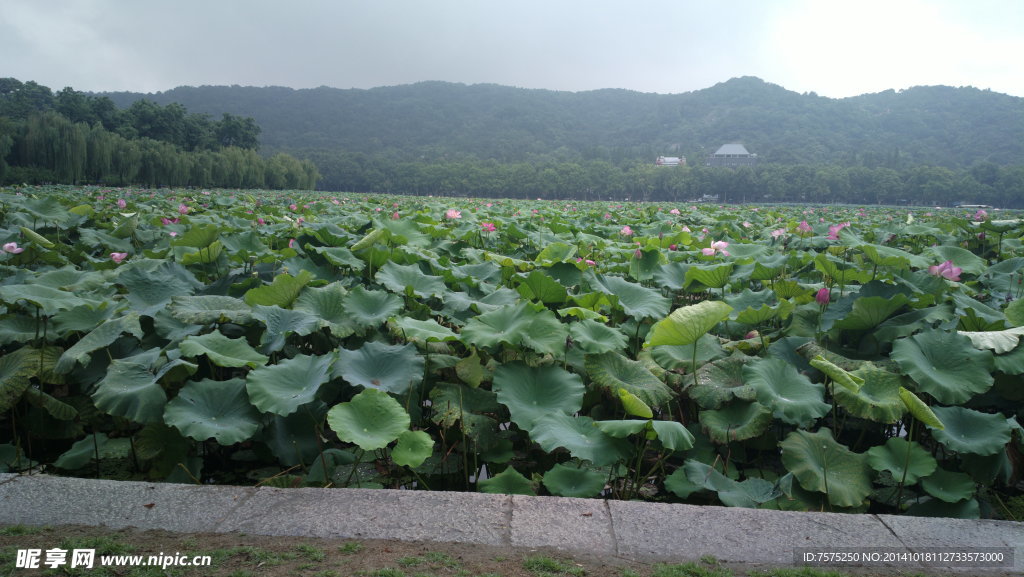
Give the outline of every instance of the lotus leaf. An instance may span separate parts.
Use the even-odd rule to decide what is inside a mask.
[[[515,494],[528,495],[532,496],[536,494],[532,482],[512,467],[508,467],[503,471],[488,479],[482,480],[478,483],[478,487],[482,493],[501,494]]]
[[[975,349],[970,339],[960,334],[933,330],[895,341],[891,357],[918,385],[918,390],[929,393],[941,403],[956,404],[965,402],[975,395],[986,392],[993,384],[991,372],[993,361],[992,352]]]
[[[842,507],[858,507],[872,491],[871,479],[866,455],[854,453],[834,440],[830,429],[824,428],[814,433],[801,430],[792,432],[780,443],[783,464],[796,478],[804,489],[825,493],[831,505]]]
[[[773,409],[775,416],[788,424],[806,426],[827,414],[831,406],[823,401],[825,389],[824,385],[812,382],[784,360],[773,358],[756,360],[744,366],[742,370],[744,381],[755,389],[758,402]]]
[[[365,451],[369,451],[383,448],[397,439],[410,428],[410,416],[393,397],[378,389],[365,389],[349,401],[336,405],[328,411],[327,421],[332,430],[336,432],[342,441],[355,444]],[[418,452],[415,448],[404,455],[410,462]],[[415,445],[420,441],[414,440],[410,441]]]
[[[897,482],[909,484],[915,484],[920,477],[925,477],[932,474],[936,470],[938,463],[933,457],[916,442],[909,442],[904,439],[896,437],[891,437],[882,445],[873,447],[866,452],[868,464],[876,471],[888,471]]]
[[[358,350],[339,349],[338,360],[334,367],[334,376],[340,376],[353,385],[377,389],[397,394],[405,393],[411,385],[416,385],[422,380],[425,363],[423,357],[419,356],[414,345],[392,345],[376,342],[367,342]]]
[[[247,440],[255,434],[260,426],[260,413],[250,404],[245,388],[245,379],[237,378],[226,381],[215,381],[207,379],[197,382],[190,382],[181,389],[176,397],[168,402],[164,411],[164,422],[178,429],[185,436],[202,442],[213,437],[219,444],[227,446]]]
[[[557,464],[544,474],[542,479],[544,485],[553,495],[565,497],[590,498],[598,496],[604,488],[607,475],[580,467],[573,467],[562,464]]]
[[[262,412],[283,416],[293,413],[301,406],[313,401],[320,387],[329,380],[331,366],[335,358],[330,355],[315,356],[305,355],[299,355],[272,365],[260,367],[250,372],[246,378],[246,386],[251,403]]]
[[[952,407],[933,407],[933,412],[945,427],[940,430],[933,430],[932,433],[936,440],[952,451],[960,453],[969,453],[983,456],[1001,452],[1011,438],[1011,428],[1005,417],[999,414],[991,414],[953,405]]]

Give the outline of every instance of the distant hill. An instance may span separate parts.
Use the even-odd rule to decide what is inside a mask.
[[[692,165],[724,143],[739,142],[767,163],[808,164],[902,168],[920,164],[960,169],[981,163],[1001,165],[1024,165],[1024,99],[968,87],[929,86],[838,99],[796,93],[754,77],[742,77],[694,92],[666,95],[611,89],[572,93],[497,86],[432,82],[368,89],[357,89],[218,86],[182,87],[156,94],[104,93],[122,108],[143,97],[160,104],[180,103],[190,111],[218,117],[224,113],[254,118],[261,128],[262,150],[298,154],[328,151],[363,154],[378,160],[440,162],[463,160],[508,162],[571,162],[601,160],[620,165],[638,161],[651,162],[659,155],[686,155]]]

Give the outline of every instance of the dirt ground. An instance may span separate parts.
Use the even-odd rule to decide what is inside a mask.
[[[926,575],[919,572],[848,570],[840,572],[794,568],[783,569],[775,568],[729,567],[709,558],[672,565],[643,563],[609,556],[573,555],[551,550],[519,549],[460,544],[265,536],[238,534],[184,534],[161,531],[74,526],[44,527],[0,526],[0,576],[66,575],[134,577],[151,576],[275,577],[294,576],[324,577],[531,577],[572,576],[603,577],[736,577],[757,575],[764,577],[825,577],[901,575]],[[100,555],[151,556],[210,556],[209,565],[200,567],[129,567],[127,561],[100,566]],[[96,549],[94,568],[70,567],[71,552],[64,564],[50,569],[44,565],[47,549]],[[41,549],[40,569],[29,569],[18,566],[18,550]]]

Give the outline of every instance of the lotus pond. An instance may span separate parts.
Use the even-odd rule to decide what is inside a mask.
[[[1015,213],[913,208],[677,205],[490,200],[262,191],[24,187],[0,190],[0,470],[184,482],[454,490],[683,502],[747,507],[1021,519],[1024,507],[1020,484],[1024,387],[1023,223]]]

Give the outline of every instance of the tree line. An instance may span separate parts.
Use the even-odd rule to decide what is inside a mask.
[[[315,162],[323,175],[320,187],[327,190],[394,193],[418,195],[599,200],[623,200],[683,202],[717,197],[718,202],[741,203],[773,202],[951,206],[956,203],[981,203],[1008,208],[1024,206],[1024,165],[1003,166],[992,163],[980,163],[964,169],[919,165],[896,169],[883,166],[793,165],[766,163],[755,167],[717,168],[702,166],[657,167],[651,162],[628,162],[617,164],[605,161],[516,163],[500,163],[494,160],[465,160],[449,162],[395,162],[363,154],[312,150],[298,153]]]
[[[47,88],[30,81],[25,83],[12,79],[0,79],[0,183],[90,183],[120,186],[127,185],[290,189],[314,189],[319,178],[317,168],[312,162],[281,153],[265,158],[258,153],[260,128],[252,118],[244,118],[225,113],[218,122],[205,115],[191,114],[180,104],[159,105],[143,99],[120,111],[109,98],[90,96],[67,88],[55,95]]]

